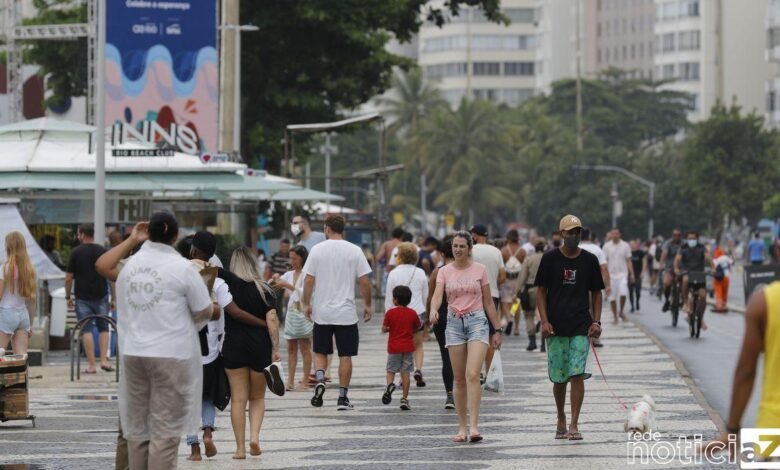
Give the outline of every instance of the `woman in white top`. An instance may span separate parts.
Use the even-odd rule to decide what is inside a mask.
[[[414,334],[415,347],[414,358],[416,369],[414,375],[417,387],[425,387],[422,372],[424,355],[423,340],[423,333],[427,320],[425,305],[428,297],[428,280],[424,271],[416,266],[418,258],[417,246],[409,242],[404,242],[397,246],[397,260],[398,264],[389,274],[387,279],[385,297],[385,311],[393,308],[392,297],[392,292],[395,287],[401,285],[408,286],[412,293],[412,298],[408,308],[415,310],[420,318],[421,329]]]
[[[293,269],[281,276],[275,275],[273,286],[278,289],[290,290],[287,313],[285,320],[284,337],[287,341],[288,361],[288,374],[286,391],[299,391],[308,390],[308,378],[312,362],[312,356],[311,339],[313,331],[313,322],[307,319],[302,310],[300,301],[303,290],[303,282],[302,269],[308,256],[308,250],[302,245],[297,245],[290,250],[290,262]],[[303,361],[303,373],[301,381],[295,386],[294,380],[297,363],[297,356],[300,349]]]
[[[6,255],[6,260],[0,267],[0,348],[6,348],[12,338],[14,354],[26,355],[36,304],[36,274],[34,268],[27,252],[26,245],[23,235],[18,230],[7,234],[5,239]]]

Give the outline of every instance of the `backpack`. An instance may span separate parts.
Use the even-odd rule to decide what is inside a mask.
[[[505,265],[505,270],[507,274],[514,275],[519,275],[522,268],[522,263],[518,260],[516,256],[520,249],[519,247],[518,250],[514,252],[506,262]]]
[[[714,278],[719,281],[723,280],[725,277],[725,271],[722,265],[718,264],[716,267],[714,274]]]
[[[660,262],[662,255],[663,250],[661,246],[658,246],[656,243],[655,256],[655,260]]]

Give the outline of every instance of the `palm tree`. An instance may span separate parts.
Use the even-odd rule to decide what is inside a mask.
[[[496,209],[513,207],[515,195],[507,186],[507,162],[511,149],[507,128],[501,120],[494,104],[480,101],[468,101],[464,99],[456,110],[440,110],[426,120],[419,133],[421,149],[421,165],[432,186],[440,191],[434,203],[446,206],[450,210],[460,210],[468,214],[468,223],[472,224],[478,211],[486,214]]]
[[[391,95],[378,98],[376,104],[384,109],[383,113],[394,120],[388,129],[392,133],[410,134],[414,134],[421,119],[432,112],[446,105],[438,89],[425,80],[419,67],[405,72],[399,69],[396,70],[393,78]]]

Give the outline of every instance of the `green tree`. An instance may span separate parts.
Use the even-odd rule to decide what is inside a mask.
[[[421,141],[421,164],[431,186],[439,190],[434,203],[451,211],[462,211],[467,224],[472,224],[478,215],[483,222],[497,209],[513,208],[514,193],[506,185],[506,159],[511,149],[506,126],[500,121],[498,109],[491,103],[480,101],[470,101],[463,99],[457,109],[445,109],[436,112],[422,124],[419,136]]]
[[[755,222],[761,217],[764,201],[780,187],[780,163],[777,131],[765,128],[763,118],[755,113],[743,114],[740,107],[734,103],[728,107],[720,103],[713,107],[709,119],[693,125],[692,133],[686,143],[684,164],[685,180],[681,182],[691,212],[699,212],[705,217],[709,228],[719,227],[725,215],[736,217],[747,217],[749,221]]]

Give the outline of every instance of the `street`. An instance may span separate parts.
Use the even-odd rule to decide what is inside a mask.
[[[732,311],[725,314],[713,313],[709,305],[704,318],[708,328],[698,340],[690,339],[684,315],[681,311],[679,322],[675,329],[671,324],[671,314],[662,312],[662,302],[643,289],[641,303],[641,312],[627,315],[653,335],[672,353],[680,359],[709,404],[714,408],[724,421],[727,420],[731,396],[733,376],[744,332],[744,314]],[[760,364],[751,400],[742,421],[743,426],[748,427],[754,422],[760,396],[761,372]],[[744,306],[741,269],[731,279],[729,294],[729,303],[733,305]],[[609,307],[605,305],[604,318],[611,318]],[[629,310],[628,300],[625,311]]]

